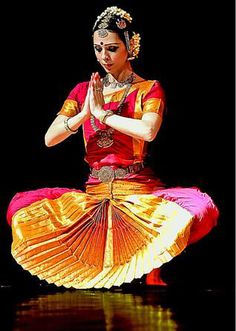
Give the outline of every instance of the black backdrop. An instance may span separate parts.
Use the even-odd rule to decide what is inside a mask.
[[[134,64],[134,69],[142,76],[160,81],[166,91],[168,112],[156,142],[151,144],[150,148],[152,164],[160,177],[170,185],[197,186],[210,194],[218,206],[221,214],[218,227],[198,243],[190,247],[180,256],[166,266],[166,278],[190,280],[194,282],[203,281],[208,286],[224,286],[229,283],[228,279],[233,280],[234,270],[234,91],[233,6],[207,1],[101,1],[87,2],[82,9],[77,2],[66,1],[49,6],[41,1],[34,1],[31,5],[22,3],[12,4],[3,12],[7,20],[2,28],[4,32],[2,42],[2,74],[1,121],[1,174],[0,197],[0,279],[2,284],[29,281],[28,273],[22,270],[10,256],[11,234],[10,228],[6,223],[6,209],[11,198],[16,192],[44,187],[79,187],[83,184],[87,170],[83,157],[83,150],[81,133],[73,136],[61,144],[52,148],[44,147],[44,135],[71,88],[79,81],[88,80],[92,72],[98,70],[103,74],[95,59],[92,46],[91,29],[97,15],[108,6],[117,5],[129,11],[137,25],[136,29],[141,35],[141,50],[139,58]]]

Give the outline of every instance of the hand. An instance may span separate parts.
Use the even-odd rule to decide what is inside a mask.
[[[91,87],[91,83],[90,81],[89,86],[87,92],[87,93],[84,104],[83,103],[83,107],[81,111],[87,119],[91,116],[90,105],[90,99]]]
[[[89,102],[90,110],[93,115],[94,116],[99,119],[104,113],[103,107],[104,103],[104,97],[102,92],[103,90],[103,86],[99,73],[95,72],[97,73],[93,73],[91,77],[90,84],[91,87],[90,92]]]

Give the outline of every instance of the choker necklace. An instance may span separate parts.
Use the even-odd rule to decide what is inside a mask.
[[[93,129],[97,134],[98,137],[97,142],[98,147],[103,148],[107,148],[113,145],[114,141],[113,139],[113,135],[114,129],[110,127],[108,129],[104,129],[104,130],[97,127],[97,126],[95,123],[95,117],[92,115],[91,114],[90,121],[91,125]],[[125,99],[132,84],[130,83],[129,83],[126,88],[119,104],[117,112],[113,114],[119,115],[121,114],[124,104]]]
[[[120,82],[114,79],[115,80],[111,81],[109,79],[109,75],[107,74],[103,79],[103,86],[107,86],[105,87],[111,86],[111,88],[122,87],[128,84],[132,84],[135,79],[135,74],[132,72],[125,80],[121,81]]]

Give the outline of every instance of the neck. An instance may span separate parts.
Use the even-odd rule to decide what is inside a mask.
[[[127,70],[124,70],[121,72],[113,74],[108,74],[111,81],[115,80],[119,82],[121,82],[128,78],[132,72],[133,71],[129,69],[125,69]]]
[[[110,80],[114,80],[114,79],[119,82],[120,81],[124,81],[133,71],[133,70],[129,61],[127,61],[121,70],[118,71],[111,74],[111,73],[108,74],[110,79]]]
[[[104,84],[104,86],[109,86],[113,88],[122,87],[127,85],[128,84],[132,84],[135,79],[135,74],[131,71],[124,71],[115,77],[111,74],[109,74],[105,77],[103,82]]]

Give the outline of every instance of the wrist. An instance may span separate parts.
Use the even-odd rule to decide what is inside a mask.
[[[102,124],[106,124],[106,119],[111,116],[114,115],[114,112],[110,110],[106,110],[108,111],[104,111],[103,115],[99,118],[100,123]]]
[[[93,113],[94,117],[97,119],[101,122],[101,120],[105,114],[107,112],[102,109],[96,109]]]
[[[68,122],[70,118],[71,117],[66,117],[68,118],[65,118],[64,122],[64,126],[65,130],[71,133],[72,134],[76,134],[78,131],[78,129],[72,129],[69,124]]]
[[[80,118],[84,121],[86,121],[90,116],[90,112],[83,110],[80,112],[80,114],[82,118]]]

